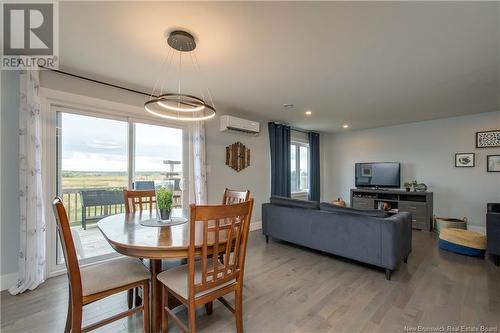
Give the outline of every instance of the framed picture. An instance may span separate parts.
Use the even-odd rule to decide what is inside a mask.
[[[500,155],[487,155],[487,172],[500,172]]]
[[[455,167],[474,167],[475,165],[475,154],[473,153],[456,153],[455,156]]]
[[[488,130],[490,131],[486,131],[476,132],[476,148],[500,147],[500,130]]]

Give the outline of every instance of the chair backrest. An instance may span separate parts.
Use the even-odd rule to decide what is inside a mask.
[[[239,204],[225,205],[190,206],[190,214],[188,262],[188,281],[189,297],[194,298],[197,293],[216,287],[235,278],[238,283],[242,283],[244,265],[250,222],[253,206],[253,198],[249,200]],[[201,271],[200,278],[195,278],[195,270],[196,248],[201,246]],[[224,263],[219,262],[218,256],[221,252],[225,254]],[[198,243],[194,244],[198,235]],[[199,231],[195,229],[198,223]]]
[[[222,204],[226,205],[231,204],[240,203],[246,201],[248,201],[250,197],[250,192],[249,190],[243,191],[229,190],[231,189],[226,188],[223,195]]]
[[[123,194],[125,205],[125,209],[126,213],[134,212],[138,210],[142,211],[147,208],[150,212],[153,210],[153,206],[156,202],[155,191],[153,190],[123,190]]]
[[[76,252],[66,211],[61,198],[57,197],[53,200],[52,205],[57,225],[58,231],[63,251],[70,287],[72,300],[82,298],[82,285],[79,265]]]

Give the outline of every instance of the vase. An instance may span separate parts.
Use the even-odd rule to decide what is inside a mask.
[[[157,210],[159,219],[162,221],[165,221],[170,219],[171,211],[170,209],[160,209],[158,208]]]

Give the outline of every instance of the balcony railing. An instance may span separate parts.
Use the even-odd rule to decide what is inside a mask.
[[[68,214],[69,221],[71,226],[81,226],[83,218],[81,191],[98,190],[108,190],[121,191],[115,187],[109,188],[78,188],[62,189],[62,199]],[[86,220],[92,220],[93,218],[97,219],[101,217],[125,212],[125,204],[104,204],[102,205],[98,205],[86,208]],[[181,191],[174,191],[173,207],[182,207]]]

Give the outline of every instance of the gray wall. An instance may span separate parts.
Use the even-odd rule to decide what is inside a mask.
[[[19,201],[17,196],[19,183],[19,164],[18,157],[19,151],[18,130],[19,120],[18,116],[19,100],[19,71],[1,71],[1,110],[0,114],[1,120],[1,214],[0,218],[1,240],[1,275],[18,272],[17,258],[17,254],[19,250]]]
[[[327,197],[341,197],[348,201],[350,189],[354,187],[354,166],[355,162],[397,161],[402,163],[401,183],[414,179],[427,184],[434,193],[434,213],[439,216],[468,217],[472,225],[485,226],[486,202],[500,202],[500,173],[486,173],[486,154],[500,154],[500,148],[475,149],[475,132],[483,130],[500,129],[500,112],[493,112],[395,126],[330,135],[327,156],[330,174],[325,187]],[[472,168],[454,168],[454,155],[458,152],[474,152],[476,156],[476,166]]]

